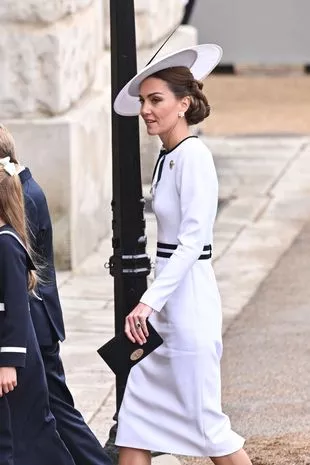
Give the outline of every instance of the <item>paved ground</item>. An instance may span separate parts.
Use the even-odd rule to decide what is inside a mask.
[[[226,353],[223,359],[223,400],[237,429],[242,430],[247,437],[252,438],[249,447],[256,464],[273,465],[294,464],[310,464],[310,377],[309,364],[310,344],[309,340],[310,330],[310,268],[309,261],[310,223],[308,223],[289,250],[283,257],[259,289],[257,293],[238,318],[232,323],[225,336]],[[281,448],[276,446],[282,442]]]
[[[223,301],[224,331],[228,328],[234,319],[248,303],[266,277],[273,269],[284,252],[288,250],[309,218],[310,206],[310,170],[308,166],[310,151],[310,138],[303,137],[263,138],[224,137],[218,138],[207,137],[206,141],[214,153],[220,181],[220,195],[223,202],[215,227],[215,254],[214,265]],[[75,397],[76,403],[101,441],[105,441],[114,411],[114,379],[97,354],[95,350],[113,335],[113,281],[104,266],[111,253],[110,239],[106,239],[96,252],[85,261],[75,273],[59,273],[60,292],[63,305],[67,331],[67,341],[61,346],[69,384]],[[260,434],[259,429],[252,429],[253,419],[250,415],[250,397],[240,399],[238,404],[238,389],[243,386],[241,375],[248,372],[237,362],[232,365],[238,374],[233,377],[228,369],[229,364],[225,357],[223,371],[224,399],[240,432],[247,435]],[[148,251],[154,257],[156,232],[154,217],[147,213],[149,246]],[[236,351],[240,345],[233,343],[239,333],[229,329],[227,336],[227,345],[231,345],[234,351],[229,348],[225,351],[237,361]],[[289,346],[279,344],[279,364],[283,359],[283,353]],[[270,378],[271,393],[282,380]],[[239,403],[247,405],[244,413],[239,415]],[[159,460],[165,465],[172,463],[168,456]],[[248,352],[246,338],[243,339],[244,351]],[[287,350],[286,356],[291,358],[291,351]],[[256,462],[256,465],[268,465],[263,462]],[[268,418],[261,410],[261,418]],[[258,369],[248,371],[253,375]],[[258,357],[252,362],[259,363]],[[233,385],[234,380],[241,385]],[[252,347],[256,354],[257,346]],[[265,394],[264,401],[269,397]],[[241,423],[237,423],[239,416]]]

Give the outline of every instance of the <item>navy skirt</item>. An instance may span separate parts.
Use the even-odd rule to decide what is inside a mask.
[[[72,457],[57,432],[55,419],[51,413],[49,406],[47,384],[42,360],[31,319],[29,313],[29,332],[26,363],[25,368],[19,368],[17,375],[17,387],[11,392],[0,398],[0,465],[75,465]]]

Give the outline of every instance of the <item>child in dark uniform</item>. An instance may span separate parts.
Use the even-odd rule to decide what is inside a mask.
[[[30,297],[30,312],[42,358],[49,392],[49,399],[50,409],[56,420],[58,433],[72,456],[76,465],[111,465],[111,461],[105,453],[100,443],[86,423],[82,415],[75,407],[73,398],[67,385],[64,369],[60,354],[60,341],[65,340],[65,331],[62,310],[57,287],[56,276],[54,264],[53,239],[52,223],[45,195],[42,189],[32,176],[28,167],[24,167],[17,159],[14,138],[7,129],[0,123],[0,159],[10,156],[10,161],[16,165],[24,196],[25,210],[31,247],[36,255],[36,260],[44,265],[41,275],[41,280],[36,287],[35,294]]]
[[[7,158],[0,159],[0,465],[74,465],[74,461],[57,433],[55,420],[49,409],[47,386],[42,360],[40,354],[29,311],[29,299],[28,292],[34,288],[36,280],[33,263],[27,249],[27,240],[22,189],[15,165]]]

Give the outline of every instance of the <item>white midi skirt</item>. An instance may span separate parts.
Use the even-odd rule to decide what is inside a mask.
[[[131,369],[128,379],[118,419],[118,430],[115,445],[191,456],[222,456],[230,454],[242,448],[245,439],[232,431],[229,418],[222,412],[221,399],[220,361],[222,353],[221,320],[221,304],[212,266],[210,260],[198,260],[169,299],[162,312],[153,312],[149,320],[165,341],[160,347]],[[156,274],[164,266],[166,258],[157,258]]]

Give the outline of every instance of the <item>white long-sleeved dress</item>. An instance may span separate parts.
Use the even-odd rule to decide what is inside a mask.
[[[231,430],[229,418],[221,411],[221,397],[220,362],[222,352],[222,340],[221,333],[222,319],[220,298],[210,259],[199,259],[204,254],[203,247],[213,243],[213,227],[217,209],[218,195],[218,182],[211,153],[201,140],[195,137],[189,137],[164,156],[163,165],[159,164],[155,173],[153,184],[153,208],[157,218],[158,242],[165,244],[165,248],[157,250],[172,253],[170,257],[156,257],[155,279],[140,300],[154,309],[149,320],[165,341],[160,347],[131,369],[119,415],[116,445],[193,456],[223,456],[239,450],[243,445],[244,439]],[[174,250],[169,244],[177,246]]]

